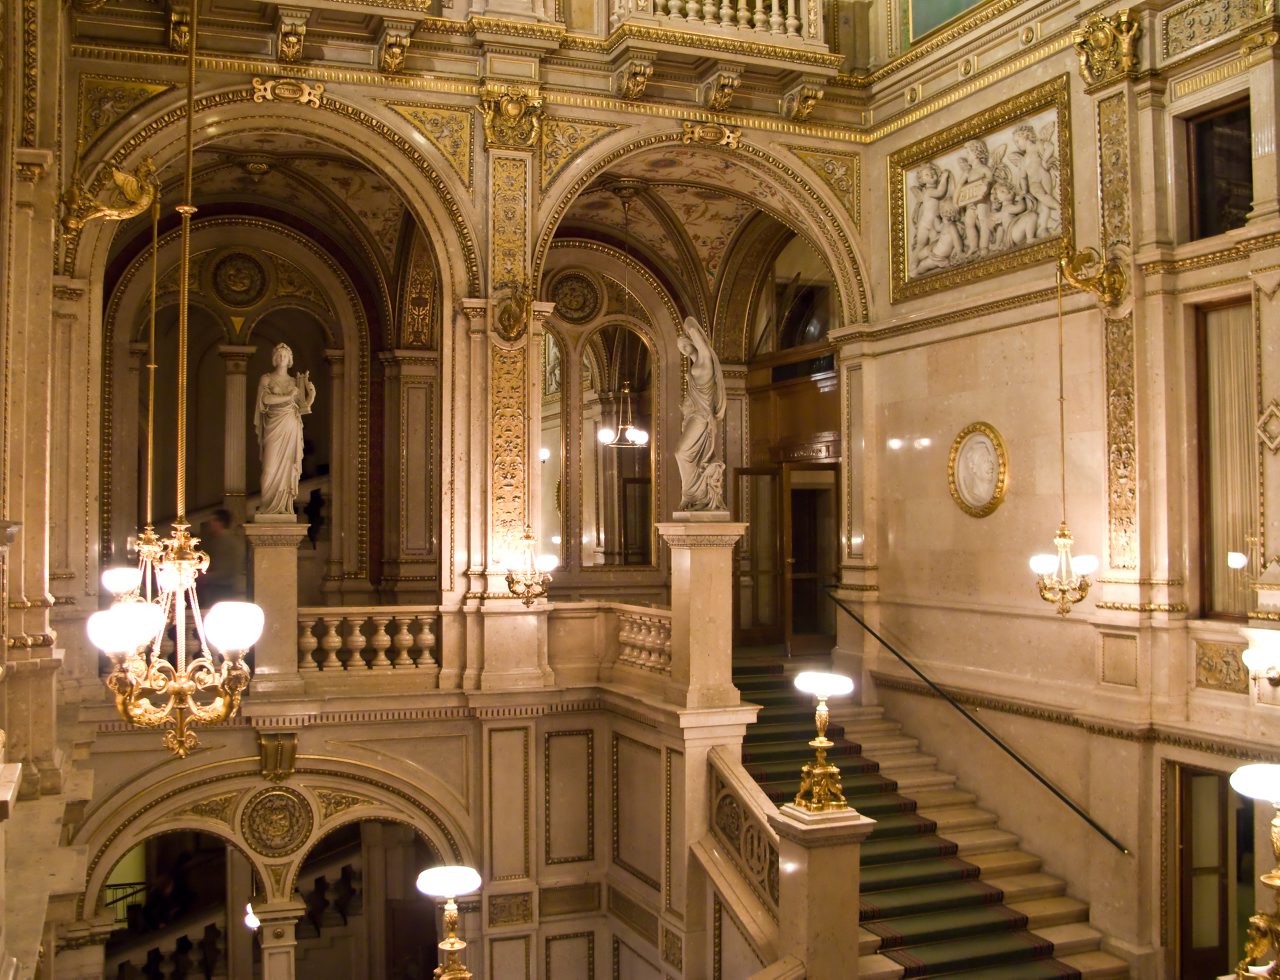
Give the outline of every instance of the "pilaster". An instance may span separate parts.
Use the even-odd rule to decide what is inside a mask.
[[[261,961],[261,980],[295,980],[296,927],[298,918],[306,911],[304,903],[297,901],[275,901],[254,908],[261,924],[259,931],[262,954]]]
[[[246,374],[249,358],[258,350],[255,345],[225,345],[218,346],[218,354],[223,360],[225,368],[225,413],[223,491],[223,505],[233,516],[237,524],[246,520],[246,462],[248,425],[247,414],[247,379]]]

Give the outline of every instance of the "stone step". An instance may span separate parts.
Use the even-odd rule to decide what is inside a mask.
[[[1017,847],[1019,840],[1017,836],[994,827],[965,830],[947,833],[944,838],[958,845],[957,855],[965,860],[972,860],[973,856],[1006,851]]]
[[[1102,934],[1091,926],[1083,922],[1072,922],[1066,924],[1053,926],[1034,930],[1036,935],[1053,944],[1055,956],[1066,956],[1100,949]]]
[[[984,877],[985,883],[1001,890],[1006,903],[1030,901],[1064,895],[1066,890],[1064,880],[1048,874],[1038,872],[1026,874],[1017,874],[1005,876]]]
[[[1005,903],[1010,908],[1028,917],[1029,929],[1039,934],[1044,928],[1072,923],[1088,922],[1089,908],[1087,904],[1063,895],[1054,897],[1030,899],[1021,901],[1010,901],[1007,897]]]
[[[997,815],[977,807],[967,806],[931,807],[926,811],[921,810],[918,804],[916,812],[919,816],[936,824],[937,831],[940,835],[954,839],[954,833],[985,828],[994,828],[998,821]]]
[[[976,796],[966,791],[956,789],[948,785],[942,785],[935,788],[917,789],[915,784],[905,785],[905,779],[898,779],[897,784],[902,795],[908,795],[917,802],[917,806],[933,808],[962,805],[971,805],[976,803]]]
[[[884,766],[897,757],[917,752],[919,748],[919,740],[913,737],[894,734],[875,734],[865,737],[856,738],[846,733],[847,738],[859,745],[862,754]]]
[[[886,735],[895,735],[901,732],[902,724],[881,718],[867,719],[851,719],[846,716],[837,719],[832,719],[844,727],[846,734],[851,740],[860,742],[866,738],[876,737]]]
[[[1029,874],[1039,871],[1042,863],[1039,857],[1017,849],[989,852],[982,852],[964,856],[964,860],[980,868],[980,878],[985,881],[1002,876]]]
[[[912,750],[908,752],[886,754],[882,753],[873,754],[865,749],[862,754],[880,765],[880,771],[891,778],[897,778],[896,774],[907,770],[934,769],[938,763],[936,757]]]
[[[1100,950],[1085,952],[1058,957],[1062,963],[1076,970],[1081,974],[1082,980],[1126,980],[1130,976],[1127,962],[1120,958]]]

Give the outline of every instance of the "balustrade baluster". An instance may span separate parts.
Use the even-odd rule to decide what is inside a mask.
[[[739,30],[750,30],[752,26],[752,17],[748,5],[747,0],[738,0],[737,23]]]
[[[356,670],[367,669],[369,665],[363,658],[362,653],[367,644],[367,640],[362,631],[363,617],[349,620],[351,630],[346,639],[346,647],[349,652],[349,656],[346,663],[346,670]]]
[[[371,664],[371,669],[377,671],[383,671],[392,669],[393,665],[386,655],[386,651],[391,645],[392,640],[385,629],[391,620],[391,616],[371,616],[373,627],[370,639],[370,645],[374,651]]]
[[[720,8],[720,13],[721,27],[725,29],[730,29],[736,27],[735,11],[732,0],[722,0]]]
[[[757,32],[766,32],[768,28],[768,23],[769,19],[766,6],[767,0],[754,0],[755,5],[754,12],[754,30]]]
[[[799,37],[800,20],[797,15],[797,0],[787,0],[786,35],[792,37]]]
[[[770,5],[771,11],[769,19],[769,25],[770,33],[777,34],[783,33],[784,25],[784,18],[782,13],[781,0],[770,0]]]
[[[299,621],[299,636],[298,640],[299,662],[299,671],[317,671],[318,667],[313,655],[318,646],[318,640],[314,633],[315,622],[310,616]]]
[[[668,10],[668,15],[671,20],[679,20],[683,19],[683,0],[668,0],[667,4]],[[697,2],[697,0],[690,0],[690,2]]]
[[[614,30],[622,23],[623,17],[623,0],[614,0],[611,6],[611,11],[609,20],[610,30]]]
[[[666,0],[653,0],[652,10],[655,15],[662,16],[667,13],[666,4]]]
[[[419,655],[415,663],[418,668],[427,670],[429,677],[438,681],[439,667],[433,652],[437,643],[433,628],[433,620],[429,618],[418,618],[419,630],[417,637],[417,644]]]
[[[326,633],[321,639],[319,645],[324,651],[324,656],[319,665],[321,671],[340,670],[342,666],[336,652],[344,645],[342,639],[339,635],[338,629],[342,621],[341,616],[322,616],[321,621],[326,629]]]
[[[391,665],[397,669],[414,667],[415,665],[408,652],[413,645],[414,641],[409,631],[410,617],[400,616],[396,618],[397,631],[392,638],[392,644],[396,651]]]

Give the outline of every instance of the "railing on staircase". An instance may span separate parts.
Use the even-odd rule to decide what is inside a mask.
[[[741,765],[735,764],[722,747],[715,747],[708,754],[709,778],[709,823],[714,837],[725,848],[739,874],[774,919],[778,917],[779,891],[779,858],[777,833],[769,827],[765,815],[777,808]]]
[[[635,670],[669,677],[671,673],[671,611],[666,609],[614,604],[618,626],[618,648],[617,665]]]
[[[945,701],[1061,802],[1082,819],[1096,832],[1120,852],[1127,855],[1132,853],[1095,819],[979,720],[944,689],[925,674],[892,644],[873,628],[853,609],[836,595],[837,586],[827,586],[827,593],[836,606],[848,615],[851,619],[922,681],[928,688]]]
[[[126,925],[128,921],[128,911],[133,899],[145,899],[147,888],[146,882],[124,882],[106,885],[107,898],[104,904],[108,909],[112,910],[115,925]]]

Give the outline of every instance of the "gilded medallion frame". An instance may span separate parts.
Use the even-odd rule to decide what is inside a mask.
[[[948,457],[947,481],[950,493],[957,506],[968,515],[975,518],[985,518],[997,510],[1004,500],[1008,481],[1008,457],[1004,442],[998,430],[986,422],[976,421],[964,427],[953,440]],[[970,444],[975,436],[984,437],[992,445],[996,459],[996,470],[993,489],[986,501],[975,501],[966,495],[957,472],[965,446]]]
[[[1066,73],[890,154],[887,164],[890,193],[891,303],[897,303],[1056,258],[1066,243],[1074,240],[1070,114],[1070,75]],[[1060,205],[1060,231],[1055,235],[948,268],[909,274],[909,251],[915,231],[908,226],[911,219],[908,177],[916,167],[964,147],[966,141],[996,136],[1050,109],[1054,111],[1058,201]]]

